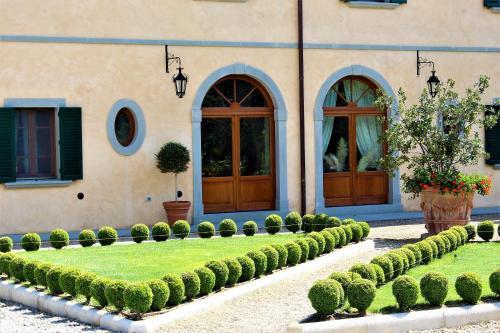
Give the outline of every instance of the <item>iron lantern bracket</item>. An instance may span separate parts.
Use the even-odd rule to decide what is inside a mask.
[[[430,61],[425,58],[419,56],[419,50],[417,50],[417,76],[421,75],[420,74],[420,69],[424,67],[425,66],[432,66],[432,72],[435,72],[435,63],[432,61]]]
[[[177,67],[181,68],[181,58],[176,56],[173,54],[168,52],[168,45],[165,45],[165,57],[166,69],[166,73],[170,73],[169,68],[169,66],[175,63],[178,63],[179,66]]]

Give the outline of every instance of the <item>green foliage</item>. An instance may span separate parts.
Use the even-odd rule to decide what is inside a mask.
[[[451,251],[451,246],[452,246],[450,241],[449,238],[444,235],[439,234],[438,236],[442,239],[445,245],[445,253],[447,253]]]
[[[214,290],[218,290],[225,286],[228,279],[229,273],[229,269],[226,264],[222,261],[217,261],[213,260],[206,263],[205,266],[206,267],[212,270],[216,277],[215,282]],[[264,256],[264,260],[265,260],[265,256],[262,254]]]
[[[370,280],[376,284],[377,282],[377,275],[372,265],[370,264],[359,263],[354,265],[349,269],[349,272],[353,272],[357,273],[364,279]]]
[[[472,272],[467,272],[460,274],[457,278],[455,282],[455,288],[458,295],[466,302],[470,304],[476,304],[481,296],[482,288],[482,284],[480,276],[476,273]]]
[[[242,273],[240,277],[239,282],[243,282],[251,280],[255,275],[255,264],[253,260],[247,256],[240,256],[236,258],[240,264],[242,268]]]
[[[342,220],[337,217],[336,217],[333,216],[328,218],[327,225],[328,228],[336,227],[340,227],[342,224]]]
[[[156,165],[159,170],[163,173],[172,173],[176,174],[187,171],[190,160],[190,155],[189,151],[183,144],[176,142],[168,142],[160,148],[159,152],[155,155],[156,159]]]
[[[416,259],[414,254],[410,249],[406,248],[399,248],[399,252],[400,252],[405,255],[408,260],[409,264],[409,268],[411,268],[415,266],[416,264]]]
[[[168,299],[169,299],[170,291],[167,283],[159,279],[151,280],[147,282],[148,285],[152,292],[153,297],[151,305],[151,310],[158,311],[164,308]]]
[[[428,242],[424,240],[424,241],[417,242],[416,245],[420,251],[422,256],[421,262],[422,264],[426,264],[430,262],[432,260],[433,256],[433,250],[431,246]]]
[[[40,236],[36,233],[26,233],[28,234],[24,234],[21,240],[21,244],[23,249],[29,252],[32,251],[38,251],[41,245],[41,240]]]
[[[76,288],[75,283],[76,285],[76,280],[81,273],[82,273],[80,270],[72,268],[64,268],[60,276],[59,277],[59,285],[62,291],[63,292],[68,294],[74,297],[77,295]]]
[[[131,235],[133,239],[134,242],[139,243],[148,240],[149,236],[149,229],[147,225],[143,224],[136,224],[132,226],[131,231]]]
[[[184,300],[185,294],[185,289],[184,282],[179,275],[171,273],[169,273],[162,277],[162,279],[168,286],[170,292],[169,297],[166,303],[171,306],[175,306],[179,304]]]
[[[124,300],[125,296],[124,294],[129,284],[129,283],[125,281],[116,280],[114,281],[110,281],[105,287],[104,293],[107,301],[110,305],[114,306],[118,311],[121,311],[125,305]]]
[[[442,257],[446,250],[446,245],[444,240],[443,239],[444,237],[437,235],[433,235],[435,236],[428,237],[426,240],[435,244],[437,248],[437,257],[440,258]]]
[[[346,235],[346,241],[345,245],[347,245],[352,241],[353,233],[352,235],[352,230],[350,226],[351,225],[343,225],[339,228],[342,228],[344,231]]]
[[[323,230],[323,229],[327,227],[329,218],[327,214],[316,214],[313,220],[313,230],[318,232]]]
[[[347,218],[342,221],[342,225],[355,224],[356,222],[356,220],[351,218]]]
[[[318,244],[318,254],[320,255],[324,252],[325,248],[325,240],[323,236],[323,235],[318,232],[312,232],[307,236],[314,238]]]
[[[77,277],[75,281],[75,290],[77,294],[77,295],[81,295],[85,297],[87,301],[88,302],[89,302],[92,295],[90,290],[90,286],[91,284],[97,277],[94,273],[85,272],[77,276]]]
[[[356,279],[350,283],[347,289],[347,296],[350,306],[355,308],[362,313],[366,311],[373,301],[376,295],[376,288],[374,282],[366,279],[360,278],[362,279]]]
[[[23,269],[23,275],[26,281],[27,281],[32,285],[37,285],[37,282],[35,276],[35,270],[39,262],[35,261],[28,261],[24,264]]]
[[[60,249],[64,247],[69,245],[69,235],[65,230],[61,229],[54,229],[50,234],[49,239],[51,247],[55,248],[56,249]]]
[[[336,244],[335,245],[335,240],[331,233],[325,230],[324,230],[319,233],[324,237],[325,241],[325,245],[323,253],[328,253],[332,252]]]
[[[342,285],[335,280],[331,279],[325,279],[316,281],[311,288],[308,293],[308,297],[313,307],[319,315],[328,315],[333,314],[335,310],[339,308],[343,301],[343,292]]]
[[[500,296],[500,269],[496,269],[489,277],[489,285],[491,290],[498,296]]]
[[[190,300],[194,298],[199,294],[201,286],[201,282],[200,279],[196,273],[192,272],[185,272],[181,274],[181,278],[185,287],[185,296],[187,300]]]
[[[112,281],[108,279],[104,278],[98,278],[100,277],[96,278],[90,283],[89,288],[91,297],[99,304],[99,306],[104,308],[108,305],[108,301],[105,294],[105,290],[106,288]]]
[[[338,242],[336,247],[340,248],[348,244],[347,240],[347,236],[346,233],[344,229],[340,227],[335,227],[334,229],[336,230],[339,235],[339,242]]]
[[[476,230],[474,225],[472,224],[468,224],[464,226],[468,235],[468,242],[476,237]]]
[[[422,296],[432,305],[439,306],[443,304],[445,300],[448,293],[448,280],[444,274],[439,272],[429,272],[424,275],[420,281],[420,288]]]
[[[382,267],[377,264],[375,264],[371,263],[370,265],[374,270],[376,274],[377,280],[376,284],[378,285],[382,285],[386,282],[385,278],[385,274],[383,269],[382,268]]]
[[[39,263],[36,267],[34,272],[35,276],[35,281],[36,279],[37,284],[42,286],[47,287],[47,273],[55,266],[51,264],[47,263]]]
[[[248,221],[243,224],[243,233],[247,236],[254,236],[258,231],[258,226],[256,222],[254,221]]]
[[[11,238],[7,236],[3,236],[5,237],[0,237],[0,252],[4,253],[9,252],[12,250],[13,246],[13,242]]]
[[[356,223],[349,225],[349,226],[352,232],[352,242],[358,243],[362,238],[363,236],[363,230],[360,224]]]
[[[265,254],[267,263],[266,268],[266,273],[272,273],[278,266],[279,259],[279,255],[278,251],[271,246],[265,246],[261,248],[259,250]]]
[[[384,277],[385,281],[389,281],[392,279],[393,275],[393,270],[394,270],[392,262],[387,256],[375,256],[371,261],[372,264],[375,264],[382,268],[384,275]]]
[[[226,286],[234,286],[239,280],[242,274],[242,267],[238,260],[235,258],[227,258],[223,259],[224,264],[225,263],[229,270],[228,278],[226,282]]]
[[[95,244],[96,242],[96,236],[93,230],[89,229],[83,229],[79,234],[78,238],[79,242],[82,247],[89,247]]]
[[[384,257],[388,258],[391,261],[393,269],[391,276],[391,280],[402,274],[403,272],[404,263],[401,254],[396,253],[391,251],[385,254]]]
[[[488,241],[492,239],[494,234],[495,228],[495,224],[491,221],[483,221],[477,225],[477,233],[479,237],[485,241]]]
[[[300,262],[302,253],[301,248],[298,243],[291,242],[289,242],[285,244],[288,253],[287,262],[288,266],[293,266],[299,263]]]
[[[432,252],[432,258],[437,258],[439,253],[439,250],[437,244],[431,240],[427,239],[425,241],[431,246]]]
[[[170,226],[165,222],[158,222],[152,226],[152,239],[158,242],[165,241],[170,237],[171,230],[170,232]]]
[[[146,313],[150,309],[153,302],[153,293],[151,289],[147,283],[143,282],[129,284],[123,294],[124,295],[123,300],[125,305],[132,313],[141,314]]]
[[[352,272],[335,272],[331,274],[330,274],[328,278],[331,279],[335,280],[340,283],[344,291],[345,293],[350,283],[356,279],[361,279],[361,277],[358,273]],[[342,300],[342,304],[343,304],[345,300]]]
[[[315,216],[311,214],[307,214],[302,217],[302,230],[306,232],[307,233],[314,231],[314,220]]]
[[[273,235],[277,233],[281,230],[283,224],[282,219],[279,215],[275,214],[270,214],[272,215],[267,216],[264,223],[265,227],[265,229],[269,234]]]
[[[200,237],[201,238],[210,238],[214,236],[215,236],[215,228],[214,224],[208,221],[203,221],[205,222],[202,222],[198,225],[197,230]]]
[[[403,252],[399,249],[395,249],[390,252],[398,254],[401,258],[403,262],[403,264],[400,274],[403,274],[407,272],[409,268],[410,267],[408,258],[404,252]]]
[[[340,238],[339,234],[335,227],[330,227],[332,228],[326,228],[325,231],[327,231],[333,236],[334,240],[334,249],[339,244]]]
[[[112,227],[108,226],[107,226],[100,228],[98,231],[98,240],[102,247],[103,246],[107,246],[111,245],[116,242],[118,238],[118,234],[116,230]]]
[[[59,278],[64,271],[64,269],[63,268],[59,266],[55,266],[48,271],[46,276],[47,286],[51,294],[57,295],[63,293],[59,283]]]
[[[14,279],[22,282],[26,280],[25,279],[23,272],[24,265],[28,262],[27,261],[24,257],[14,256],[16,257],[13,257],[9,264],[9,269],[10,273],[9,276]]]
[[[302,218],[298,212],[290,212],[285,218],[285,225],[287,229],[291,232],[295,233],[301,230],[302,224]]]
[[[209,268],[205,267],[196,268],[194,272],[198,275],[198,276],[200,280],[200,288],[199,295],[207,295],[213,291],[215,284],[215,280],[216,278],[214,273]]]
[[[458,246],[458,240],[455,234],[449,231],[446,231],[439,233],[439,236],[446,237],[450,243],[450,251],[451,251],[455,250]]]
[[[407,309],[411,307],[416,304],[419,294],[419,287],[417,282],[412,276],[403,275],[396,278],[392,286],[392,291],[395,298],[398,304],[400,309]]]
[[[464,236],[461,232],[454,228],[451,228],[447,231],[454,234],[457,240],[457,247],[462,245],[465,244],[466,237],[464,237]]]
[[[271,246],[277,251],[279,256],[277,269],[279,269],[285,267],[286,265],[288,253],[287,249],[281,244],[272,244]]]
[[[357,223],[361,226],[363,233],[362,239],[364,239],[369,236],[370,230],[370,225],[366,222],[362,221]]]
[[[256,250],[258,251],[251,251],[246,254],[246,255],[254,261],[255,267],[255,275],[253,275],[257,278],[259,277],[265,273],[267,269],[267,258],[265,254],[261,251]]]
[[[190,231],[190,225],[187,221],[183,220],[178,220],[173,224],[172,229],[173,234],[178,238],[183,239],[189,235]]]
[[[300,257],[300,261],[301,263],[306,262],[309,256],[310,248],[309,243],[306,238],[300,238],[295,240],[294,242],[299,245],[301,253]]]
[[[312,260],[316,258],[318,256],[319,252],[319,248],[318,243],[314,238],[310,237],[305,237],[304,239],[308,244],[308,252],[307,259]]]
[[[222,238],[223,237],[230,237],[237,233],[237,226],[235,222],[231,219],[225,219],[220,222],[219,227],[219,232]]]
[[[457,231],[460,235],[461,239],[461,244],[463,245],[467,242],[469,241],[468,236],[469,236],[467,230],[462,226],[455,226],[450,229],[451,230]]]

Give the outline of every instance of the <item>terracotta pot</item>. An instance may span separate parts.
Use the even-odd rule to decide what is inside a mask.
[[[461,193],[457,195],[450,193],[443,194],[438,192],[434,192],[432,188],[421,191],[421,208],[423,212],[425,220],[426,228],[430,234],[436,234],[457,225],[466,225],[470,220],[471,213],[473,206],[473,202],[474,192],[470,193]]]
[[[166,212],[168,224],[171,226],[178,220],[186,220],[187,216],[191,203],[188,201],[169,201],[167,202],[163,202],[163,206]]]

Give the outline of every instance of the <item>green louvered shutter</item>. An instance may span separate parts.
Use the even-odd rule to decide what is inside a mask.
[[[83,179],[82,145],[82,119],[81,108],[71,107],[63,107],[59,109],[59,120],[60,168],[61,180],[72,180]]]
[[[493,8],[497,7],[500,8],[500,0],[484,0],[484,6],[489,8]]]
[[[16,178],[16,166],[15,159],[16,161],[15,144],[15,122],[14,120],[15,116],[13,108],[0,108],[0,183],[15,182]]]
[[[400,4],[407,3],[407,0],[392,0],[389,2],[394,3],[398,3]]]
[[[499,120],[494,127],[485,130],[485,149],[487,153],[491,156],[486,161],[486,163],[491,165],[500,164],[500,122]],[[494,108],[496,112],[500,112],[500,106],[495,106]]]

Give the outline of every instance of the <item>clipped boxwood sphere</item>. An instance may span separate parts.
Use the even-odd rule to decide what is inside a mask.
[[[32,285],[37,285],[37,282],[35,276],[35,270],[39,263],[40,262],[34,261],[28,261],[24,264],[23,269],[23,275],[26,281],[27,281]]]
[[[466,226],[465,224],[465,229],[468,235],[468,241],[469,241],[475,238],[476,234],[476,230],[474,225],[472,224],[467,224]],[[500,228],[499,231],[500,233]]]
[[[349,270],[349,272],[353,272],[357,273],[364,279],[370,280],[371,281],[375,283],[377,283],[377,275],[373,267],[369,264],[360,263],[352,266]]]
[[[344,291],[346,291],[348,286],[352,281],[356,279],[360,279],[361,277],[358,273],[352,272],[335,272],[331,274],[330,274],[328,278],[331,279],[335,280],[338,282],[342,285]]]
[[[436,236],[432,236],[426,239],[427,241],[435,243],[435,244],[437,247],[437,257],[440,258],[442,257],[446,250],[446,245],[444,241],[442,236],[440,236],[434,235]]]
[[[432,258],[437,258],[439,252],[437,244],[433,241],[428,239],[424,240],[431,246],[432,252]]]
[[[147,282],[148,285],[152,291],[153,297],[151,306],[151,310],[158,311],[164,308],[169,297],[170,291],[167,283],[159,279],[151,280]]]
[[[352,234],[352,242],[358,243],[363,237],[363,230],[360,224],[358,223],[354,223],[356,224],[350,224],[349,227],[351,228]]]
[[[339,236],[339,242],[337,243],[337,247],[339,248],[344,246],[347,245],[347,237],[346,233],[344,229],[340,227],[336,227],[335,229],[337,232]]]
[[[29,252],[34,251],[38,251],[41,246],[41,240],[40,236],[36,233],[26,233],[28,234],[24,234],[21,240],[21,244],[23,249]]]
[[[439,306],[443,304],[445,300],[448,293],[448,280],[444,274],[439,272],[429,272],[424,275],[420,281],[420,288],[422,296],[432,305]]]
[[[42,286],[47,287],[47,274],[54,266],[53,264],[45,263],[41,263],[36,266],[34,274],[35,274],[35,279],[37,283],[37,284]]]
[[[258,231],[258,226],[256,222],[254,221],[248,221],[243,224],[243,233],[247,236],[254,236]]]
[[[314,231],[314,220],[315,216],[311,214],[307,214],[302,217],[302,230],[306,232],[307,233]]]
[[[438,235],[438,237],[440,237],[443,241],[445,245],[445,253],[447,253],[451,251],[451,243],[447,236],[442,235]]]
[[[255,273],[255,264],[253,260],[247,256],[240,256],[236,258],[240,264],[242,268],[242,273],[239,279],[239,282],[243,282],[251,280],[254,277]]]
[[[302,253],[300,245],[294,242],[290,242],[285,244],[288,253],[287,262],[288,266],[293,266],[299,263],[300,262]]]
[[[216,278],[214,273],[209,268],[205,267],[196,268],[194,272],[198,275],[198,276],[200,280],[200,290],[199,295],[206,295],[212,292],[214,288],[215,284],[215,280]]]
[[[426,241],[419,241],[421,242],[417,242],[416,245],[420,251],[422,256],[421,262],[422,264],[426,264],[430,262],[432,260],[433,256],[433,251],[431,245]]]
[[[170,237],[171,230],[170,232],[170,226],[165,222],[158,222],[152,226],[152,239],[158,242],[165,241]]]
[[[347,296],[350,306],[355,308],[362,313],[366,311],[372,303],[376,295],[376,289],[375,284],[371,281],[366,279],[360,278],[362,279],[356,279],[350,283],[347,289]]]
[[[282,225],[283,224],[282,219],[279,215],[275,214],[270,214],[272,215],[267,216],[264,223],[265,227],[265,229],[269,234],[273,235],[281,231]]]
[[[320,255],[324,252],[325,248],[325,240],[323,236],[323,235],[318,232],[311,232],[308,236],[315,239],[318,244],[318,255]]]
[[[23,271],[24,266],[27,262],[26,258],[16,256],[14,257],[13,257],[9,264],[9,268],[10,274],[8,275],[16,280],[17,280],[22,282],[26,280],[24,276]]]
[[[406,245],[405,245],[401,248],[406,248],[412,251],[414,255],[415,259],[415,265],[417,266],[421,264],[422,258],[422,254],[419,248],[419,247],[414,244],[408,244]]]
[[[447,231],[446,231],[439,233],[439,235],[445,237],[449,240],[450,244],[450,251],[451,251],[455,250],[458,246],[458,240],[455,234],[451,232]]]
[[[279,269],[285,267],[286,265],[287,260],[288,252],[285,247],[281,244],[272,244],[271,246],[277,251],[279,256],[277,269]]]
[[[75,290],[77,294],[77,295],[81,295],[85,297],[87,301],[88,302],[92,296],[90,290],[90,285],[97,277],[94,273],[85,272],[77,276],[75,283]]]
[[[266,268],[266,273],[271,273],[278,267],[279,261],[279,254],[277,250],[271,246],[265,246],[261,248],[260,247],[260,251],[264,253],[266,256],[267,263]]]
[[[216,277],[215,282],[214,290],[218,290],[225,286],[228,279],[229,273],[229,269],[226,264],[222,261],[217,261],[213,260],[206,263],[205,266],[206,267],[212,270]]]
[[[466,229],[462,226],[455,226],[450,229],[450,230],[455,231],[460,235],[461,243],[461,245],[464,245],[467,241],[468,243],[468,233]]]
[[[478,224],[477,227],[477,235],[482,239],[485,241],[488,241],[492,239],[494,234],[495,228],[495,224],[491,221],[487,220],[489,221],[484,221]]]
[[[403,265],[400,272],[401,272],[400,275],[405,273],[409,268],[410,267],[408,258],[404,252],[403,253],[400,249],[397,249],[390,251],[400,256],[403,262]]]
[[[310,301],[312,306],[316,311],[320,315],[329,315],[334,313],[336,309],[338,309],[342,303],[343,299],[343,290],[341,284],[335,280],[331,279],[325,279],[316,281],[311,288],[308,293],[308,297]]]
[[[351,227],[349,226],[351,225],[342,225],[341,228],[345,231],[346,237],[346,241],[345,245],[349,244],[352,240],[352,236],[353,236]]]
[[[124,293],[127,288],[129,283],[125,281],[115,280],[117,281],[111,281],[106,285],[104,293],[107,300],[109,304],[113,306],[119,311],[123,309],[125,305],[124,300],[125,296]]]
[[[4,253],[9,252],[12,250],[13,246],[13,242],[11,238],[7,236],[3,237],[0,237],[0,252]]]
[[[307,259],[312,260],[318,256],[319,252],[318,242],[313,238],[311,237],[305,237],[304,239],[308,244],[308,252]]]
[[[299,213],[295,212],[290,212],[285,218],[285,225],[287,229],[291,232],[295,233],[301,230],[302,224],[302,218]]]
[[[228,278],[226,282],[226,286],[234,286],[239,280],[242,274],[242,267],[239,261],[235,258],[227,258],[223,259],[224,264],[225,263],[229,270]]]
[[[116,242],[118,238],[118,234],[116,230],[112,227],[108,226],[107,226],[100,228],[98,231],[98,240],[102,247],[103,246],[107,246],[111,245]]]
[[[391,261],[393,268],[392,274],[391,275],[391,279],[395,278],[403,273],[403,266],[404,264],[403,259],[400,254],[396,253],[395,253],[391,251],[384,255],[384,257],[386,257]]]
[[[375,256],[371,261],[372,264],[375,264],[382,268],[384,275],[384,277],[385,281],[389,281],[392,279],[393,275],[393,270],[394,270],[392,262],[388,257],[384,256]]]
[[[182,239],[186,238],[189,235],[190,231],[190,225],[187,221],[183,220],[179,220],[174,223],[172,227],[172,231],[175,236],[176,237]]]
[[[235,222],[231,219],[225,219],[220,222],[219,227],[219,232],[222,238],[223,237],[230,237],[237,233],[237,226]]]
[[[351,218],[347,218],[343,220],[342,223],[343,225],[352,224],[356,223],[356,220]]]
[[[0,251],[0,275],[3,274],[10,275],[10,267],[9,269],[10,262],[15,256],[11,253],[1,253]]]
[[[447,231],[449,232],[455,235],[455,236],[457,240],[457,248],[465,243],[465,239],[463,239],[463,235],[457,229],[451,228]]]
[[[205,222],[202,222],[198,225],[197,230],[200,238],[210,238],[214,236],[215,236],[215,228],[214,224],[208,221],[203,221]]]
[[[333,236],[334,242],[334,249],[338,245],[340,240],[338,231],[337,231],[335,227],[330,227],[332,228],[326,228],[325,231],[327,231]]]
[[[256,250],[258,251],[251,251],[246,254],[246,255],[254,261],[255,267],[255,275],[253,275],[257,278],[264,274],[266,272],[267,268],[267,258],[265,254],[261,251]]]
[[[105,307],[109,304],[105,294],[105,290],[106,288],[112,281],[108,279],[104,278],[96,278],[90,283],[89,288],[91,296],[101,307]]]
[[[132,226],[131,231],[131,235],[134,242],[139,243],[148,240],[149,236],[149,229],[147,225],[143,224],[136,224]]]
[[[416,264],[416,259],[414,254],[410,249],[406,248],[400,248],[399,251],[404,254],[407,258],[409,263],[409,268],[411,268],[415,266]]]
[[[303,238],[301,238],[294,240],[295,243],[299,245],[301,252],[300,261],[301,263],[306,262],[309,256],[310,248],[309,242],[306,239],[307,237]]]
[[[185,294],[185,287],[182,278],[176,274],[169,273],[162,277],[162,279],[168,286],[170,292],[168,297],[167,304],[171,306],[175,306],[179,304],[184,300]]]
[[[328,228],[335,227],[340,227],[342,224],[342,220],[337,217],[336,217],[333,216],[328,218],[327,226]]]
[[[363,233],[362,239],[364,239],[369,236],[370,230],[370,225],[366,222],[362,221],[357,223],[361,226]]]
[[[415,305],[418,299],[419,293],[419,287],[416,280],[412,276],[402,275],[395,279],[392,288],[392,292],[398,304],[400,309],[407,309]]]
[[[327,214],[316,214],[313,220],[313,230],[318,232],[323,230],[323,229],[327,227],[328,222],[328,218],[329,218]]]
[[[55,248],[56,249],[60,249],[64,247],[69,245],[69,235],[65,230],[61,229],[56,229],[52,231],[51,232],[49,238],[50,243],[51,247]]]
[[[384,271],[381,266],[371,263],[370,265],[374,270],[376,274],[377,280],[377,285],[382,285],[386,282],[385,277]]]
[[[489,285],[491,290],[498,296],[500,296],[500,269],[496,269],[489,277]]]
[[[59,278],[64,271],[64,269],[63,268],[59,266],[55,266],[48,271],[46,276],[47,286],[51,294],[57,295],[63,293],[59,283]]]
[[[455,288],[458,295],[466,302],[470,304],[476,304],[481,296],[482,290],[482,284],[480,276],[477,273],[471,272],[460,273],[455,282]]]
[[[192,272],[185,272],[181,274],[181,278],[184,284],[185,288],[185,296],[187,300],[190,300],[194,298],[199,294],[201,286],[201,282],[200,279],[196,273]]]
[[[125,305],[132,313],[141,314],[146,313],[150,309],[153,302],[153,293],[151,289],[147,283],[143,282],[133,283],[128,285],[124,293],[123,300]]]
[[[80,270],[72,268],[65,268],[59,277],[59,284],[63,292],[68,294],[74,297],[77,295],[76,288],[76,280],[81,273],[82,273]]]
[[[82,247],[89,247],[95,244],[96,242],[96,236],[93,230],[89,229],[85,229],[80,232],[78,237],[79,243]]]
[[[324,237],[325,241],[325,245],[323,253],[328,253],[332,252],[336,244],[335,245],[335,240],[331,233],[325,230],[324,230],[319,233]]]

